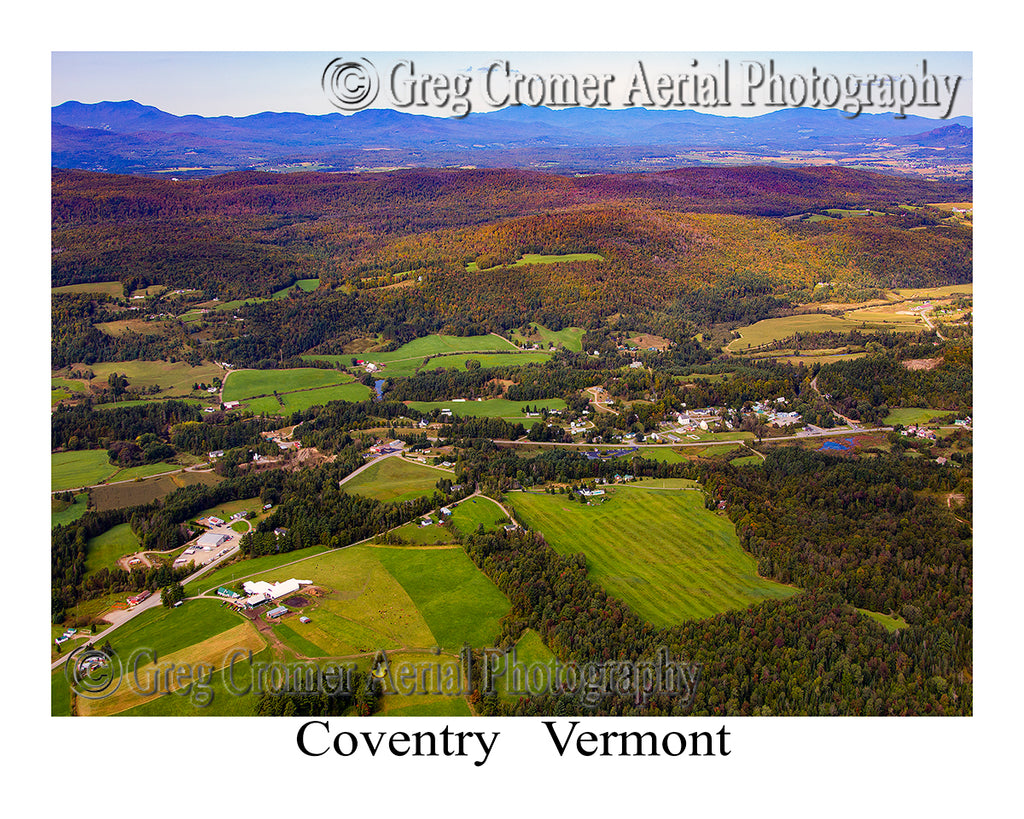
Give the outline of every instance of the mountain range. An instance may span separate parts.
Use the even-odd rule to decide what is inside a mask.
[[[304,167],[337,171],[386,170],[404,167],[492,167],[531,168],[564,173],[649,170],[701,164],[834,164],[936,177],[969,177],[973,145],[971,117],[936,120],[911,115],[899,120],[890,114],[864,114],[852,119],[832,109],[785,109],[754,117],[726,117],[690,110],[673,110],[513,107],[451,119],[374,108],[353,114],[261,113],[243,117],[176,115],[133,101],[88,104],[71,101],[51,108],[52,163],[54,167],[141,174],[203,175],[241,169],[288,170]]]

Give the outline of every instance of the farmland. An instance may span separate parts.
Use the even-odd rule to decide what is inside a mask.
[[[123,508],[147,503],[162,498],[181,487],[201,483],[209,486],[223,479],[212,472],[176,472],[176,473],[115,484],[95,487],[90,490],[90,495],[97,510],[103,511],[110,509]]]
[[[865,309],[840,317],[825,313],[801,314],[780,318],[766,319],[749,326],[738,328],[739,338],[732,340],[725,349],[734,354],[756,349],[773,342],[784,340],[798,333],[833,332],[846,333],[856,329],[888,329],[899,330],[924,329],[924,324],[919,318],[912,316],[898,316],[890,307],[886,312],[870,312]]]
[[[491,353],[455,354],[433,357],[419,367],[419,371],[429,371],[442,368],[453,369],[465,369],[467,361],[474,360],[479,362],[482,368],[521,366],[533,363],[542,363],[551,359],[550,354],[542,352],[525,352],[521,353]]]
[[[301,368],[288,370],[241,370],[233,371],[226,377],[223,389],[223,401],[239,401],[259,396],[271,395],[275,391],[282,393],[319,388],[352,382],[352,377],[330,370]]]
[[[504,399],[487,399],[479,401],[415,401],[407,402],[409,406],[423,413],[429,413],[434,410],[449,409],[453,415],[461,417],[497,417],[512,421],[520,421],[534,423],[540,422],[540,418],[531,418],[522,410],[526,406],[541,409],[564,409],[566,405],[563,399],[545,399],[517,402]]]
[[[934,419],[943,417],[951,414],[949,410],[941,410],[911,407],[892,409],[883,420],[884,424],[889,426],[896,425],[903,425],[926,424]]]
[[[409,462],[399,457],[387,457],[376,462],[359,474],[344,483],[342,487],[344,491],[373,498],[385,502],[397,502],[432,494],[436,484],[441,478],[453,476],[450,472]]]
[[[247,409],[255,413],[288,413],[335,400],[364,401],[371,393],[371,389],[355,381],[351,375],[323,369],[301,368],[286,370],[244,370],[232,371],[226,379],[223,390],[223,402],[241,401],[245,403]]]
[[[148,388],[155,385],[160,387],[160,392],[155,395],[153,400],[161,400],[168,397],[186,397],[191,395],[193,383],[210,383],[215,378],[223,377],[224,373],[223,369],[211,363],[204,363],[194,367],[185,362],[176,362],[137,360],[133,361],[105,362],[88,365],[95,375],[90,384],[98,387],[105,386],[111,373],[124,374],[132,388]],[[77,365],[77,369],[86,369],[85,365]]]
[[[86,573],[92,573],[102,568],[115,569],[117,559],[137,551],[139,546],[139,540],[127,522],[115,526],[88,541],[86,557]]]
[[[75,495],[71,504],[56,497],[51,498],[51,528],[58,525],[65,525],[74,521],[81,517],[87,509],[88,493],[80,493]]]
[[[98,449],[51,453],[51,490],[55,491],[96,484],[106,479],[118,471],[118,467],[110,463],[107,451]]]
[[[52,288],[52,294],[94,294],[108,296],[119,299],[124,297],[123,284],[119,281],[105,281],[100,282],[66,285]]]
[[[169,662],[184,664],[208,663],[219,669],[230,649],[261,651],[265,644],[252,627],[236,614],[214,601],[192,601],[181,607],[169,609],[158,607],[146,611],[111,635],[109,640],[126,669],[133,652],[142,649],[152,650],[162,668]],[[109,698],[94,700],[77,697],[76,708],[79,715],[104,715],[120,713],[133,709],[132,713],[219,714],[251,714],[251,702],[234,703],[222,686],[218,687],[214,705],[206,712],[187,696],[143,696],[131,682],[120,685]],[[71,705],[67,681],[61,667],[52,676],[52,714],[69,714]],[[151,680],[152,665],[145,663],[151,657],[145,656],[139,667],[139,681]],[[123,600],[123,593],[114,596]]]
[[[316,646],[323,656],[344,656],[396,649],[427,651],[435,646],[455,653],[466,641],[475,646],[489,645],[497,634],[499,621],[508,609],[508,601],[459,548],[419,550],[399,547],[361,545],[319,554],[285,570],[286,575],[310,579],[317,587],[329,589],[327,596],[302,609],[313,621],[304,625],[289,617],[286,621],[289,630],[303,639],[303,647]],[[282,578],[282,569],[261,573],[256,579],[272,581]],[[281,634],[287,645],[288,633]]]
[[[608,491],[605,501],[595,506],[569,502],[562,496],[537,493],[509,493],[508,498],[522,522],[541,533],[556,550],[564,554],[584,552],[592,578],[654,625],[669,625],[746,606],[763,599],[781,599],[793,595],[796,590],[758,577],[754,558],[741,549],[731,522],[704,509],[702,492],[683,489],[661,490],[622,486]],[[656,481],[643,486],[656,487]]]
[[[67,399],[73,397],[84,394],[85,386],[83,382],[65,378],[57,377],[51,377],[51,405]]]
[[[530,333],[526,334],[516,331],[511,336],[513,341],[524,344],[537,344],[542,348],[546,348],[550,345],[562,346],[569,350],[578,352],[582,350],[582,340],[585,330],[579,327],[570,327],[557,331],[551,330],[539,324],[530,323]]]
[[[479,496],[469,498],[458,504],[453,511],[451,525],[464,535],[476,532],[481,525],[485,531],[492,531],[507,522],[508,518],[498,505],[486,497]]]
[[[605,261],[604,257],[596,253],[548,254],[525,253],[519,259],[509,266],[518,267],[526,265],[545,265],[581,261]],[[476,261],[468,262],[465,269],[469,272],[479,272],[481,269]]]

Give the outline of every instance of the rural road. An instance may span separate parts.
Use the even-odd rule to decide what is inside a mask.
[[[87,648],[97,643],[100,639],[104,639],[113,631],[136,617],[143,612],[161,604],[161,591],[156,591],[146,601],[126,611],[116,611],[104,616],[114,621],[108,628],[97,634],[89,641],[82,646]],[[236,546],[226,554],[218,558],[213,559],[180,582],[182,586],[186,585],[212,569],[220,563],[232,557],[240,547]],[[51,663],[51,671],[64,664],[72,652]]]
[[[213,471],[212,465],[204,463],[180,468],[145,476],[143,479],[147,479],[185,472],[209,472]],[[104,482],[97,484],[65,489],[52,490],[50,495],[66,492],[78,492],[93,488],[106,487],[135,482],[140,478],[130,478],[124,480],[109,482]]]
[[[763,439],[763,443],[772,443],[780,441],[803,440],[810,438],[829,437],[844,437],[850,435],[892,431],[893,427],[876,427],[870,428],[854,427],[852,428],[834,428],[830,430],[822,430],[795,435],[767,438]],[[748,443],[746,439],[732,440],[665,443],[650,444],[646,443],[623,444],[614,446],[634,446],[640,449],[649,448],[701,447],[742,443]],[[589,445],[585,443],[543,442],[520,440],[494,439],[495,444],[531,446],[592,447],[597,448],[597,445]],[[605,444],[601,446],[610,446]]]

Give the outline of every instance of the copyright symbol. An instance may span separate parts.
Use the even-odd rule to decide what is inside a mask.
[[[322,88],[333,105],[341,110],[354,111],[367,107],[375,100],[379,89],[379,79],[376,69],[370,60],[363,58],[356,60],[348,60],[337,58],[327,64],[322,76]]]
[[[71,654],[65,665],[65,676],[71,689],[78,695],[88,699],[102,699],[110,696],[119,688],[123,675],[123,668],[120,660],[117,656],[111,657],[102,651],[83,646]]]

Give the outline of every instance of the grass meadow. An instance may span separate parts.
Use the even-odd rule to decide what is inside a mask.
[[[652,482],[609,489],[604,501],[592,506],[568,501],[565,496],[517,492],[507,496],[521,522],[542,533],[554,548],[564,554],[585,553],[592,578],[654,625],[666,626],[747,606],[762,599],[790,597],[796,590],[758,577],[754,558],[742,550],[730,520],[705,509],[703,492],[684,489],[655,489],[669,482]]]
[[[397,502],[430,495],[434,492],[437,481],[446,477],[452,477],[451,473],[407,461],[400,457],[388,457],[378,461],[342,485],[344,491],[387,502]]]

